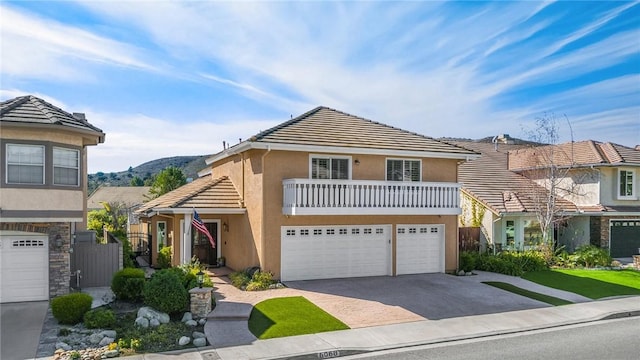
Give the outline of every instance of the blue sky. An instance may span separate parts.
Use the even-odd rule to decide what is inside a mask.
[[[479,138],[504,133],[524,138],[536,119],[546,113],[568,116],[575,140],[593,139],[633,146],[640,143],[640,8],[639,2],[365,2],[317,2],[99,1],[84,2],[2,1],[0,5],[1,49],[1,100],[27,94],[39,96],[70,112],[85,112],[90,122],[106,131],[106,143],[89,149],[89,171],[120,171],[165,156],[211,154],[221,150],[223,141],[233,143],[321,105],[430,136]],[[561,142],[570,140],[569,126],[561,126]]]

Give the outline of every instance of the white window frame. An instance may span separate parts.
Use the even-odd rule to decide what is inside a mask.
[[[327,159],[331,161],[333,159],[347,160],[348,168],[348,179],[323,179],[326,180],[352,180],[352,156],[337,155],[339,156],[331,155],[309,154],[309,179],[316,180],[324,180],[322,179],[315,179],[312,177],[313,173],[313,159]]]
[[[156,248],[159,253],[161,246],[160,248],[161,243],[164,247],[172,245],[166,245],[168,236],[167,231],[167,222],[165,221],[157,221],[156,224]],[[161,232],[161,224],[163,225],[162,227],[164,231],[162,235],[163,238],[161,242],[160,236]]]
[[[7,184],[28,185],[32,185],[36,186],[40,185],[44,185],[46,181],[46,147],[43,145],[28,144],[12,143],[7,143],[5,149],[6,151],[5,156],[6,158],[5,171],[6,176],[5,180]],[[10,162],[9,157],[9,148],[12,146],[27,147],[42,148],[42,164],[34,164],[14,163]],[[9,179],[9,165],[26,166],[38,166],[42,168],[42,182],[38,183],[24,182],[11,182]]]
[[[385,172],[384,177],[386,181],[399,181],[397,180],[388,179],[387,174],[388,176],[388,169],[389,161],[402,161],[403,165],[403,178],[402,182],[421,182],[422,180],[422,159],[408,158],[386,158],[385,161]],[[418,169],[418,173],[419,177],[417,181],[414,181],[410,179],[408,180],[404,179],[404,174],[405,162],[408,162],[406,161],[418,162],[419,167]]]
[[[61,186],[67,186],[76,187],[80,186],[80,167],[81,157],[79,149],[75,149],[60,147],[53,147],[52,154],[53,154],[53,158],[52,162],[53,166],[52,181],[54,185]],[[60,165],[56,165],[55,160],[55,154],[56,150],[66,151],[73,152],[77,155],[76,158],[77,162],[76,167],[72,167]],[[67,184],[57,183],[55,179],[56,179],[56,168],[67,169],[73,169],[77,171],[76,181],[75,184]]]
[[[637,193],[638,195],[637,185],[636,169],[621,168],[617,170],[616,194],[618,200],[638,200]],[[632,187],[632,191],[631,195],[625,195],[621,194],[620,188],[622,179],[622,173],[623,171],[631,174]]]

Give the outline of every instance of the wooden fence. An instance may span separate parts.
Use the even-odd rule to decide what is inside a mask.
[[[459,251],[474,251],[476,252],[480,250],[480,227],[459,227]]]
[[[109,240],[108,244],[101,244],[85,242],[78,242],[73,245],[73,252],[71,258],[71,286],[76,288],[99,287],[110,286],[114,273],[123,268],[123,256],[122,245],[119,240],[112,236],[108,236]]]

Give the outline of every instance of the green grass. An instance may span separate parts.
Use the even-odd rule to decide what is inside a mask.
[[[500,282],[482,282],[488,285],[492,286],[526,297],[543,302],[556,306],[572,304],[572,302],[562,299],[534,292],[517,287],[511,284]]]
[[[594,270],[572,269],[564,269],[560,270],[553,270],[525,273],[522,277],[526,279],[542,285],[575,293],[593,299],[599,299],[608,297],[628,295],[640,295],[640,272],[633,270]]]
[[[276,298],[263,301],[255,306],[249,318],[249,329],[258,339],[265,339],[308,334],[330,331],[350,329],[349,327],[320,308],[303,297],[294,297]]]

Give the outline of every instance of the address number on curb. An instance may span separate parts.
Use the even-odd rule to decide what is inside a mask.
[[[340,354],[339,350],[332,350],[334,351],[328,351],[317,353],[318,359],[328,359],[335,358],[340,356]]]

